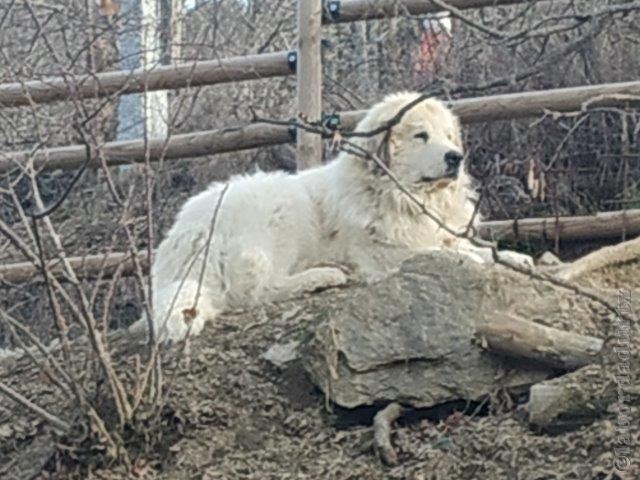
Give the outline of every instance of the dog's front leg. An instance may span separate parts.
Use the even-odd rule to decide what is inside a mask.
[[[504,262],[510,265],[514,265],[514,266],[527,269],[531,269],[535,268],[535,264],[533,258],[529,255],[509,250],[498,251],[498,257]]]
[[[469,243],[465,243],[458,248],[459,253],[462,253],[478,263],[485,264],[494,264],[493,253],[490,247],[481,247],[473,245]],[[497,253],[499,259],[508,264],[523,268],[534,268],[534,262],[532,256],[509,250],[500,250]]]
[[[276,298],[279,300],[301,296],[302,294],[322,290],[327,288],[341,286],[348,283],[348,276],[342,269],[335,267],[314,267],[292,275],[279,282],[276,288]]]

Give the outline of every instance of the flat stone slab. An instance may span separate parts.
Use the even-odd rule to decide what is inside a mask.
[[[509,270],[501,266],[481,265],[451,252],[431,252],[407,260],[396,273],[372,285],[350,288],[347,295],[339,295],[334,301],[316,305],[316,322],[309,339],[302,347],[302,360],[313,381],[335,403],[348,408],[395,401],[416,407],[428,407],[454,400],[477,400],[501,388],[526,387],[549,377],[555,372],[531,361],[511,359],[486,351],[476,333],[476,326],[499,312],[582,334],[597,333],[596,320],[604,315],[600,306],[572,292]]]

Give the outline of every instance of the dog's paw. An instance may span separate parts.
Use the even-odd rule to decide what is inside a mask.
[[[314,267],[294,275],[290,277],[287,282],[290,286],[286,289],[292,292],[305,293],[315,292],[329,288],[343,286],[349,282],[349,276],[341,269],[333,267]]]
[[[345,285],[349,282],[349,277],[345,272],[338,268],[330,267],[314,267],[292,275],[286,278],[280,283],[272,294],[272,298],[278,300],[293,298],[309,293]]]
[[[333,287],[337,287],[345,285],[349,282],[349,276],[343,269],[335,267],[317,267],[301,273],[304,277],[305,290],[309,292],[321,290]]]
[[[180,311],[176,311],[167,317],[158,320],[158,324],[156,327],[156,338],[162,343],[175,343],[199,335],[203,329],[205,324],[205,319],[196,308],[187,308]]]
[[[523,268],[529,269],[533,269],[535,266],[533,258],[528,255],[508,250],[498,251],[498,258],[502,261],[508,264]]]
[[[491,264],[493,261],[490,251],[487,255],[484,251],[478,251],[462,250],[457,252],[463,256],[468,258],[474,262],[480,264]]]
[[[536,262],[537,266],[552,267],[556,267],[561,266],[563,262],[555,255],[549,251],[547,251],[541,255]]]
[[[313,270],[318,269],[322,269],[326,268],[335,269],[342,271],[347,277],[351,276],[354,272],[356,268],[355,265],[351,265],[342,263],[332,262],[319,262],[321,263],[314,264],[312,268]]]

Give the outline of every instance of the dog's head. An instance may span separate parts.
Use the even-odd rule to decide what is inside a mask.
[[[388,130],[370,138],[361,138],[357,140],[360,146],[378,155],[405,186],[409,187],[430,189],[447,186],[464,175],[463,152],[461,143],[459,122],[456,116],[438,100],[427,99],[417,103],[406,111],[399,122]],[[417,93],[400,93],[391,95],[373,107],[358,125],[356,131],[364,132],[371,131],[386,124],[405,107],[416,101],[421,96]]]

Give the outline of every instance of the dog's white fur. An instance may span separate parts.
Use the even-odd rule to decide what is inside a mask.
[[[481,253],[466,240],[451,235],[431,220],[372,162],[344,151],[331,163],[293,175],[280,172],[260,173],[232,178],[222,200],[208,254],[206,246],[212,219],[225,185],[215,182],[205,191],[189,199],[178,215],[175,223],[158,249],[152,271],[155,329],[161,339],[181,339],[191,327],[191,334],[197,334],[205,323],[224,309],[248,306],[257,302],[282,298],[306,291],[344,284],[348,279],[342,266],[367,279],[377,278],[399,265],[401,261],[417,251],[446,248],[462,251],[481,262],[490,260],[489,251]],[[468,176],[463,167],[455,179],[443,178],[448,167],[444,159],[446,152],[462,152],[459,124],[455,116],[438,101],[431,99],[420,103],[408,111],[383,143],[384,133],[371,137],[356,137],[352,140],[369,151],[377,151],[380,145],[388,145],[384,157],[397,178],[452,230],[458,231],[469,223],[474,210]],[[365,132],[382,125],[419,94],[402,93],[389,96],[369,111],[355,130]],[[201,272],[205,275],[199,288]]]

